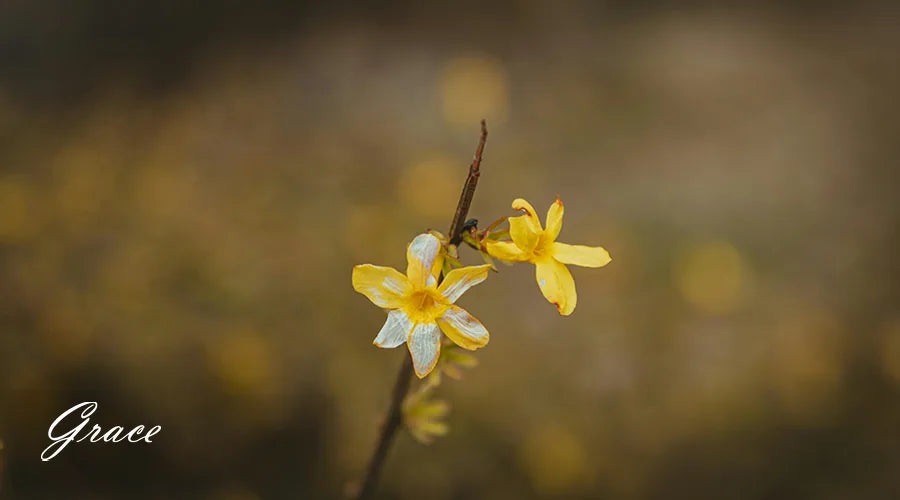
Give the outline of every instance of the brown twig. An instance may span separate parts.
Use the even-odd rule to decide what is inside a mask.
[[[382,427],[378,441],[357,494],[358,499],[370,498],[373,494],[394,435],[403,423],[402,405],[410,387],[413,373],[413,366],[411,357],[404,351],[404,360],[395,382],[390,405],[386,419]],[[448,235],[451,244],[458,245],[461,240],[461,231],[468,213],[480,174],[480,166],[487,135],[486,121],[481,120],[481,136],[462,191]]]
[[[412,357],[404,351],[404,360],[395,382],[388,414],[384,423],[374,452],[371,458],[357,496],[360,499],[370,498],[373,493],[389,448],[396,432],[402,424],[402,404],[410,388],[413,371]]]
[[[487,137],[487,130],[485,120],[481,120],[481,136],[472,161],[465,184],[461,193],[454,218],[448,235],[450,244],[454,245],[458,245],[462,239],[461,231],[467,216],[480,174],[480,167],[483,152]]]

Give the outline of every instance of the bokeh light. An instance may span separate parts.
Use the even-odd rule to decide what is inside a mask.
[[[454,206],[459,197],[459,193],[461,181],[460,167],[465,165],[465,161],[455,161],[445,156],[434,156],[412,164],[401,173],[397,182],[397,195],[408,212],[418,214],[424,218],[441,220],[446,219],[447,207]]]
[[[845,334],[838,320],[827,310],[815,308],[807,310],[800,310],[777,326],[772,333],[773,362],[772,377],[781,405],[791,417],[807,423],[832,418],[833,406],[842,381],[844,368]]]
[[[894,319],[884,323],[880,328],[881,344],[880,349],[882,370],[895,382],[900,384],[900,319]]]
[[[578,436],[554,423],[540,427],[525,435],[520,452],[520,460],[526,469],[534,489],[539,495],[556,496],[576,492],[588,483],[590,469],[585,450]]]
[[[485,118],[495,125],[505,122],[508,112],[510,98],[508,77],[502,65],[495,58],[480,56],[465,56],[452,59],[445,63],[441,76],[440,87],[443,114],[446,120],[454,126],[470,128],[472,123],[477,123],[480,119]]]
[[[899,487],[900,351],[896,116],[898,31],[889,10],[870,3],[828,7],[749,3],[712,6],[516,0],[393,7],[313,2],[229,2],[214,9],[196,2],[143,2],[112,10],[103,1],[0,2],[0,368],[0,498],[333,498],[358,479],[373,448],[404,349],[380,350],[371,344],[386,316],[350,287],[351,268],[363,262],[405,269],[405,246],[420,230],[448,228],[484,117],[490,132],[471,215],[483,224],[511,214],[510,201],[521,196],[531,200],[542,216],[557,194],[567,203],[561,242],[606,246],[614,260],[602,269],[571,268],[578,290],[578,309],[565,319],[540,295],[531,265],[502,266],[460,301],[490,329],[491,341],[461,381],[446,381],[435,396],[450,403],[449,434],[425,447],[401,432],[386,462],[380,493],[384,498],[891,498]],[[100,401],[99,425],[163,425],[158,441],[138,448],[76,443],[50,464],[37,460],[53,418],[77,401]],[[462,261],[479,265],[481,256],[463,247]]]
[[[0,240],[9,243],[15,243],[27,238],[35,232],[35,225],[36,207],[27,179],[21,177],[5,176],[0,178],[0,211],[3,215],[0,219]]]
[[[729,313],[739,305],[747,275],[746,267],[740,254],[734,246],[726,242],[710,242],[696,245],[684,250],[675,265],[674,274],[676,283],[685,299],[694,306],[708,313],[719,314]]]

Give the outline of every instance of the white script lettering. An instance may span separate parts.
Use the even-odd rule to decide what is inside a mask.
[[[142,441],[148,443],[152,442],[150,438],[161,431],[161,426],[157,425],[149,428],[145,434],[141,435],[145,430],[145,426],[141,425],[136,426],[126,433],[123,426],[113,426],[104,433],[102,428],[95,424],[91,430],[76,440],[81,431],[88,425],[90,416],[98,409],[98,402],[82,402],[65,411],[57,417],[49,427],[48,436],[52,442],[41,454],[42,461],[49,461],[57,455],[70,443],[74,441],[81,442],[86,439],[90,442],[109,442],[118,443],[126,440],[131,443],[136,443]],[[80,414],[81,422],[64,433],[55,434],[55,429],[70,415],[78,412],[82,410]]]

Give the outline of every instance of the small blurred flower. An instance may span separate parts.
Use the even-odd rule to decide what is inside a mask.
[[[461,380],[463,376],[463,369],[477,366],[478,363],[475,357],[462,351],[458,346],[448,341],[443,342],[439,359],[430,375],[425,380],[425,384],[429,387],[434,388],[440,385],[444,375],[454,380]]]
[[[490,336],[484,326],[464,309],[453,304],[465,291],[486,279],[490,265],[464,267],[448,272],[439,287],[436,282],[443,266],[444,257],[440,240],[434,234],[419,234],[409,245],[407,251],[408,266],[406,276],[392,268],[367,264],[354,266],[352,277],[353,288],[367,297],[376,305],[389,311],[387,320],[373,343],[380,348],[394,348],[405,342],[409,349],[417,376],[422,379],[435,367],[440,355],[441,331],[456,344],[466,349],[474,350],[487,344]]]
[[[403,421],[407,428],[415,439],[423,444],[430,444],[436,438],[447,434],[449,427],[443,420],[449,411],[449,406],[445,401],[430,399],[431,387],[427,385],[424,389],[406,398],[403,405]]]
[[[525,215],[509,218],[510,234],[512,241],[484,240],[485,249],[491,257],[507,261],[526,261],[536,265],[536,280],[545,298],[550,302],[556,305],[560,314],[565,316],[571,314],[575,309],[577,298],[574,281],[565,264],[569,264],[587,267],[603,267],[611,261],[609,254],[604,248],[565,244],[556,241],[561,228],[564,209],[563,204],[559,198],[550,206],[546,218],[546,229],[542,228],[539,220],[533,208],[526,200],[519,198],[512,201],[512,209],[525,211]]]
[[[435,372],[439,375],[445,374],[452,379],[457,380],[462,380],[462,368],[472,368],[478,364],[477,359],[473,356],[460,351],[457,346],[449,345],[442,354],[439,364],[439,372]]]

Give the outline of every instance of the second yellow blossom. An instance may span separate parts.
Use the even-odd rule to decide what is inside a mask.
[[[510,241],[485,240],[485,248],[490,256],[507,261],[521,261],[533,263],[536,267],[536,280],[542,293],[547,300],[557,306],[558,312],[562,315],[569,315],[574,311],[577,300],[574,280],[565,264],[569,264],[587,267],[603,267],[611,261],[610,255],[604,248],[565,244],[556,241],[561,229],[564,210],[563,204],[559,198],[550,206],[546,216],[546,228],[542,227],[539,219],[532,205],[524,199],[518,198],[512,202],[512,209],[523,211],[524,215],[509,218]]]

